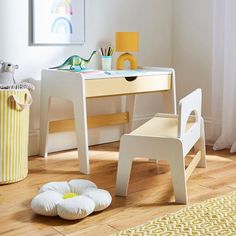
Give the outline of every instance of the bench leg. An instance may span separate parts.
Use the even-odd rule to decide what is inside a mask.
[[[119,157],[117,174],[116,185],[116,195],[121,196],[127,196],[128,191],[128,187],[132,165],[133,158],[126,148],[126,143],[121,141],[120,146]]]
[[[171,159],[174,160],[170,162],[172,178],[173,187],[174,189],[175,199],[177,203],[186,204],[188,204],[187,192],[186,179],[185,170],[184,157],[180,153],[178,156],[176,152],[175,156],[176,157]]]
[[[201,120],[201,130],[200,137],[198,141],[194,146],[194,149],[196,153],[199,151],[201,151],[201,159],[198,164],[197,167],[204,168],[206,167],[206,153],[205,138],[204,125],[204,121],[202,117]]]

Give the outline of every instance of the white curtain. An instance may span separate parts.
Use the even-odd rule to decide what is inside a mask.
[[[214,150],[229,148],[231,152],[236,152],[236,0],[213,0],[214,7],[213,10],[213,57],[212,90],[212,106],[213,128],[213,137],[216,141],[213,147]]]

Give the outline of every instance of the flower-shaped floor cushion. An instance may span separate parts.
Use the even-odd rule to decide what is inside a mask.
[[[31,207],[34,212],[41,215],[48,216],[55,216],[59,215],[62,219],[73,220],[84,218],[93,212],[101,211],[108,207],[111,203],[112,199],[110,193],[107,191],[102,189],[98,189],[96,185],[91,181],[79,179],[75,179],[68,182],[51,182],[44,185],[40,188],[39,193],[36,197],[34,197],[31,203]]]

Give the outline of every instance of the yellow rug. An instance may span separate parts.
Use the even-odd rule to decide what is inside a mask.
[[[148,222],[142,225],[133,228],[127,229],[114,235],[119,236],[129,235],[138,236],[165,236],[169,235],[180,236],[195,236],[199,235],[204,236],[211,236],[222,235],[220,236],[236,235],[236,191],[231,193],[224,196],[211,199],[206,201],[202,203],[195,204],[192,206],[187,207],[175,213],[164,216]]]

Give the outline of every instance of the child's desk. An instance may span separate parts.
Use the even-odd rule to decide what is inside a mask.
[[[47,146],[48,132],[52,133],[75,130],[77,135],[78,150],[80,173],[89,174],[88,138],[87,133],[87,127],[99,127],[109,125],[122,124],[126,124],[126,132],[130,131],[132,127],[135,99],[135,94],[155,92],[162,92],[165,99],[165,107],[168,112],[176,113],[176,102],[175,79],[174,70],[167,68],[145,67],[141,70],[133,71],[113,71],[106,73],[101,72],[93,73],[82,73],[59,70],[42,70],[41,91],[40,133],[40,155],[46,157],[47,155]],[[92,98],[110,96],[120,96],[127,95],[126,104],[126,111],[121,113],[102,115],[87,118],[86,103],[86,98]],[[48,121],[48,112],[50,108],[50,97],[57,97],[73,101],[74,115],[74,120]]]

